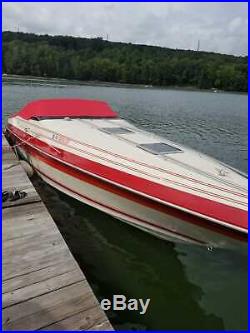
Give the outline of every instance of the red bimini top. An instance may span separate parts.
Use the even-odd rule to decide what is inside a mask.
[[[118,117],[117,113],[113,111],[109,105],[105,102],[101,101],[90,100],[80,99],[45,99],[41,100],[36,100],[29,103],[20,110],[15,116],[19,116],[25,119],[32,119],[30,118],[38,119],[65,118],[63,117],[78,118],[116,118]]]

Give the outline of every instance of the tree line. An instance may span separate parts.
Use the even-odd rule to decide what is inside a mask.
[[[230,91],[248,91],[248,57],[238,57],[230,55],[188,50],[178,50],[160,47],[107,41],[100,38],[91,39],[65,36],[39,35],[28,33],[4,31],[2,35],[3,39],[3,73],[71,79],[137,84],[160,86],[167,86],[192,87],[204,89],[209,89],[213,88]]]

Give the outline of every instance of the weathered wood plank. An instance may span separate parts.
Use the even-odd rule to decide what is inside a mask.
[[[36,248],[36,240],[32,241],[32,243],[33,247],[29,247],[29,244],[25,243],[24,242],[23,247],[17,245],[20,249],[20,253],[16,254],[16,250],[12,248],[11,248],[7,250],[3,250],[3,258],[2,263],[5,264],[12,263],[13,265],[17,265],[21,264],[20,261],[27,262],[31,262],[36,260],[39,265],[39,258],[43,257],[45,255],[49,256],[60,251],[64,248],[65,248],[65,244],[54,235],[50,235],[51,239],[47,240],[45,236],[46,241],[42,244],[44,245]],[[8,257],[11,256],[11,258]]]
[[[17,252],[14,247],[18,247],[18,255],[16,255],[16,258],[20,257],[25,258],[26,254],[31,258],[44,249],[47,249],[48,254],[54,251],[56,247],[61,245],[65,246],[62,239],[56,234],[52,233],[48,234],[46,229],[46,233],[39,236],[39,234],[31,235],[27,235],[23,237],[11,239],[3,242],[2,249],[3,255],[13,255]],[[2,261],[5,263],[5,260]]]
[[[49,292],[57,290],[69,285],[82,281],[84,278],[83,274],[77,269],[72,271],[63,273],[50,278],[43,281],[37,282],[25,287],[3,294],[2,299],[2,308],[5,308],[15,304],[17,304],[36,297],[42,295],[49,293]]]
[[[61,329],[68,330],[74,330],[72,331],[79,330],[113,330],[113,329],[109,321],[104,317],[102,312],[98,311],[97,305],[92,308],[90,308],[85,311],[81,311],[81,312],[76,314],[61,321],[53,323],[53,324],[46,327],[44,327],[40,330],[48,331],[46,330],[54,331],[63,330]]]
[[[35,224],[36,226],[40,225],[44,225],[52,227],[59,232],[55,224],[51,218],[45,207],[43,203],[35,203],[31,205],[24,205],[19,207],[15,207],[7,208],[3,210],[3,224],[4,230],[8,230],[14,228]]]
[[[45,228],[42,234],[43,235],[57,234],[59,238],[63,239],[57,228],[55,224],[52,220],[45,207],[42,203],[35,203],[31,205],[26,205],[18,207],[6,208],[3,211],[3,230],[5,234],[3,239],[4,243],[5,243],[16,238],[20,238],[37,234],[39,234],[39,227],[42,231],[44,227]]]
[[[31,330],[36,330],[62,320],[75,314],[93,307],[97,304],[97,300],[93,295],[86,281],[83,281],[66,287],[18,304],[7,308],[3,310],[3,326],[5,330],[24,330],[22,329]]]
[[[10,162],[16,161],[16,157],[13,151],[8,148],[5,151],[4,149],[6,148],[3,148],[2,155],[2,162],[3,164],[8,163],[12,163]]]
[[[58,229],[14,154],[9,148],[5,138],[3,142],[5,152],[3,154],[3,190],[24,190],[28,194],[26,198],[4,204],[2,224],[3,235],[2,252],[3,256],[2,265],[2,284],[3,330],[42,330],[51,327],[70,330],[110,330],[112,327],[105,314],[101,309],[98,302],[85,277],[74,259]]]
[[[61,247],[48,257],[47,253],[41,253],[40,257],[33,258],[32,260],[21,261],[17,267],[10,259],[10,262],[3,264],[3,267],[2,280],[5,281],[9,279],[27,274],[47,267],[52,265],[56,265],[57,263],[66,261],[69,257],[69,252],[67,248],[63,247]]]
[[[16,201],[10,202],[12,201],[7,201],[3,203],[3,207],[8,207],[27,203],[32,202],[41,201],[40,198],[23,169],[20,163],[17,159],[12,149],[9,145],[5,137],[2,135],[2,158],[3,162],[2,167],[2,191],[11,191],[15,189],[25,191],[28,195],[24,198]]]
[[[27,236],[34,235],[34,237],[38,234],[44,233],[49,230],[54,230],[52,229],[51,229],[45,224],[36,225],[36,221],[29,221],[31,222],[23,226],[21,225],[12,225],[10,224],[8,228],[5,228],[6,238],[3,240],[6,242],[10,240],[13,240],[17,238],[22,238]]]
[[[2,293],[4,294],[27,286],[32,285],[39,282],[44,281],[58,275],[66,273],[74,270],[78,268],[77,262],[73,261],[71,257],[67,259],[63,260],[63,262],[55,263],[49,266],[39,269],[35,271],[29,272],[20,276],[16,276],[12,278],[2,282]]]
[[[114,329],[108,319],[105,320],[105,321],[99,324],[99,323],[96,324],[88,329],[86,330],[89,331],[113,331]],[[84,330],[83,328],[82,330]]]
[[[3,164],[6,160],[7,161],[17,160],[12,148],[11,148],[4,135],[2,135],[2,158]]]
[[[7,201],[2,204],[3,208],[13,206],[34,202],[38,202],[42,200],[41,199],[25,173],[22,167],[19,162],[13,160],[13,163],[3,165],[2,170],[2,191],[12,191],[16,190],[25,191],[27,195],[23,198],[15,201]]]

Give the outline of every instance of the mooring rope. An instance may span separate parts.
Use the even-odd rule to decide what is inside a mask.
[[[30,141],[33,138],[31,137],[26,140],[17,144],[12,145],[8,144],[10,145],[3,145],[2,148],[2,153],[6,153],[12,151],[12,149],[14,149],[25,144],[25,143]]]

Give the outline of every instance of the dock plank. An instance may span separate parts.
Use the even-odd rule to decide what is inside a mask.
[[[2,225],[3,225],[5,232],[5,236],[3,240],[5,242],[11,239],[28,235],[33,234],[39,233],[39,229],[44,229],[49,233],[57,230],[55,225],[47,222],[52,218],[49,214],[44,213],[45,208],[43,204],[38,204],[34,203],[33,205],[24,205],[11,208],[5,208],[2,215],[3,217]]]
[[[61,321],[55,323],[44,328],[42,329],[45,330],[56,331],[61,330],[62,326],[63,327],[68,330],[70,329],[73,330],[109,330],[111,329],[109,321],[103,321],[103,319],[100,315],[98,311],[96,311],[96,306],[93,306],[95,307],[85,310],[87,311],[82,311]]]
[[[5,280],[2,285],[2,293],[4,294],[37,283],[49,279],[58,275],[73,271],[78,268],[76,262],[71,260],[71,258],[68,259],[63,261],[55,264],[44,267],[35,271],[29,272],[27,274],[23,274],[20,276],[16,276],[16,277]]]
[[[13,206],[29,203],[36,202],[40,202],[41,199],[33,186],[29,180],[27,175],[24,172],[22,166],[18,163],[15,162],[11,164],[3,164],[2,169],[2,191],[11,191],[18,190],[26,192],[26,197],[17,201],[7,201],[2,204],[3,208]]]
[[[59,321],[61,321],[65,318],[72,316],[75,314],[93,307],[97,304],[95,298],[91,297],[92,293],[86,281],[82,281],[66,287],[18,304],[12,306],[3,310],[3,320],[6,330],[24,330],[22,329],[31,330],[37,330]]]
[[[5,162],[17,161],[16,157],[12,148],[11,148],[4,135],[2,133],[2,160],[3,164]]]
[[[2,302],[3,306],[2,319],[2,330],[114,330],[99,304],[83,273],[71,253],[57,227],[42,201],[4,137],[2,143],[3,191],[21,190],[27,193],[27,197],[12,202],[7,200],[3,205],[2,218],[2,231],[3,235],[2,246],[3,259],[2,264]]]
[[[41,254],[41,256],[32,260],[22,261],[24,262],[19,263],[18,267],[16,267],[15,263],[11,260],[3,265],[3,274],[2,281],[6,281],[6,280],[21,276],[34,272],[52,265],[55,265],[60,262],[67,262],[68,257],[69,259],[68,253],[68,249],[62,248],[60,248],[51,255],[49,256],[45,253],[46,254]]]
[[[57,290],[61,288],[81,281],[84,279],[82,274],[77,268],[75,270],[63,273],[59,273],[59,274],[55,276],[50,278],[46,278],[45,280],[39,282],[33,283],[25,287],[20,288],[3,294],[2,297],[2,307],[5,308],[12,305],[17,304],[36,297],[42,295],[49,293],[52,290]]]

